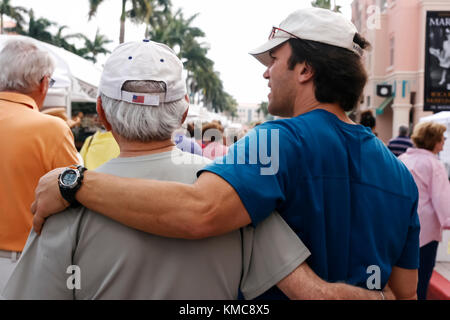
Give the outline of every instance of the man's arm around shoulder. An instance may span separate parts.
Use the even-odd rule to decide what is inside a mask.
[[[417,300],[418,269],[407,269],[394,266],[391,273],[388,283],[393,292],[397,299],[402,300]]]
[[[149,233],[169,237],[191,239],[199,239],[224,234],[249,224],[251,220],[240,198],[231,185],[220,177],[210,172],[204,172],[193,185],[174,182],[124,178],[86,170],[82,186],[76,195],[76,199],[86,207],[130,227]],[[32,211],[35,215],[33,223],[35,229],[38,234],[46,217],[64,209],[69,204],[61,197],[56,179],[63,169],[59,168],[50,172],[41,178],[36,191],[36,199],[32,206]]]
[[[388,286],[385,287],[381,294],[380,291],[369,290],[354,286],[342,283],[330,283],[323,280],[304,262],[290,274],[277,284],[278,288],[291,299],[300,300],[385,300],[392,300],[396,298]]]

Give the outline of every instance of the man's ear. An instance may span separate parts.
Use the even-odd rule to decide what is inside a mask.
[[[47,93],[49,86],[50,77],[48,76],[44,76],[44,77],[40,83],[39,86],[39,90],[40,94],[44,95],[44,97]]]
[[[111,125],[110,124],[107,120],[103,109],[101,97],[99,96],[97,99],[97,103],[96,108],[100,121],[106,129],[107,131],[111,131],[112,129]]]
[[[308,64],[304,62],[305,63],[298,64],[297,67],[299,71],[298,78],[299,82],[303,84],[311,80],[313,80],[312,79],[314,75],[314,71],[312,67]]]

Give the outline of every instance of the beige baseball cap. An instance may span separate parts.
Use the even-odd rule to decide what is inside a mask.
[[[183,64],[171,48],[163,44],[152,41],[146,39],[139,42],[130,42],[119,45],[112,53],[106,62],[100,81],[99,91],[110,98],[136,104],[153,106],[157,106],[161,103],[175,101],[183,98],[186,94],[186,83],[183,74]],[[166,92],[161,94],[154,93],[139,93],[124,91],[122,89],[123,84],[127,81],[142,81],[140,80],[161,81],[166,84]]]
[[[266,66],[270,64],[271,60],[269,53],[272,49],[282,44],[292,38],[296,38],[315,41],[347,49],[356,53],[361,56],[363,51],[361,47],[353,41],[355,35],[357,30],[353,23],[340,14],[327,9],[315,8],[307,8],[298,10],[290,14],[286,19],[281,22],[279,27],[273,27],[269,39],[266,43],[250,52],[253,56]]]

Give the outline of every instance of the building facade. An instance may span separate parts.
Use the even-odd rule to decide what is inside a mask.
[[[360,32],[372,45],[372,50],[365,54],[364,61],[369,77],[367,85],[357,113],[370,109],[376,117],[377,125],[376,130],[379,136],[384,142],[388,142],[390,138],[397,136],[398,130],[401,125],[412,127],[422,117],[433,113],[429,111],[424,111],[424,86],[426,38],[426,17],[427,11],[450,11],[450,0],[354,0],[352,4],[352,20]],[[392,91],[386,93],[380,91],[380,85],[384,85]]]
[[[259,106],[260,108],[259,104],[253,103],[238,103],[237,110],[237,117],[234,118],[233,121],[243,124],[250,124],[261,121],[263,122],[265,119],[263,112],[258,112]]]

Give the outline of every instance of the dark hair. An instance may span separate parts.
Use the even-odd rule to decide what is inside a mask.
[[[365,49],[370,50],[371,48],[371,44],[363,37],[358,33],[357,33],[354,35],[353,42],[356,44],[362,49],[364,50]]]
[[[194,129],[195,127],[193,122],[191,122],[187,124],[187,131],[189,132],[190,136],[190,137],[194,137],[194,132],[195,134]]]
[[[309,40],[304,40],[293,38],[289,40],[292,49],[292,53],[288,63],[289,68],[292,70],[296,64],[304,62],[313,68],[314,74],[313,78],[315,89],[315,96],[318,101],[324,103],[338,103],[344,111],[350,111],[356,107],[362,95],[364,87],[367,81],[367,75],[359,55],[347,49],[334,46]],[[367,48],[371,45],[357,33],[353,41],[363,49]]]
[[[360,124],[366,127],[368,127],[372,129],[376,126],[376,120],[371,111],[369,110],[362,112],[361,115]]]

